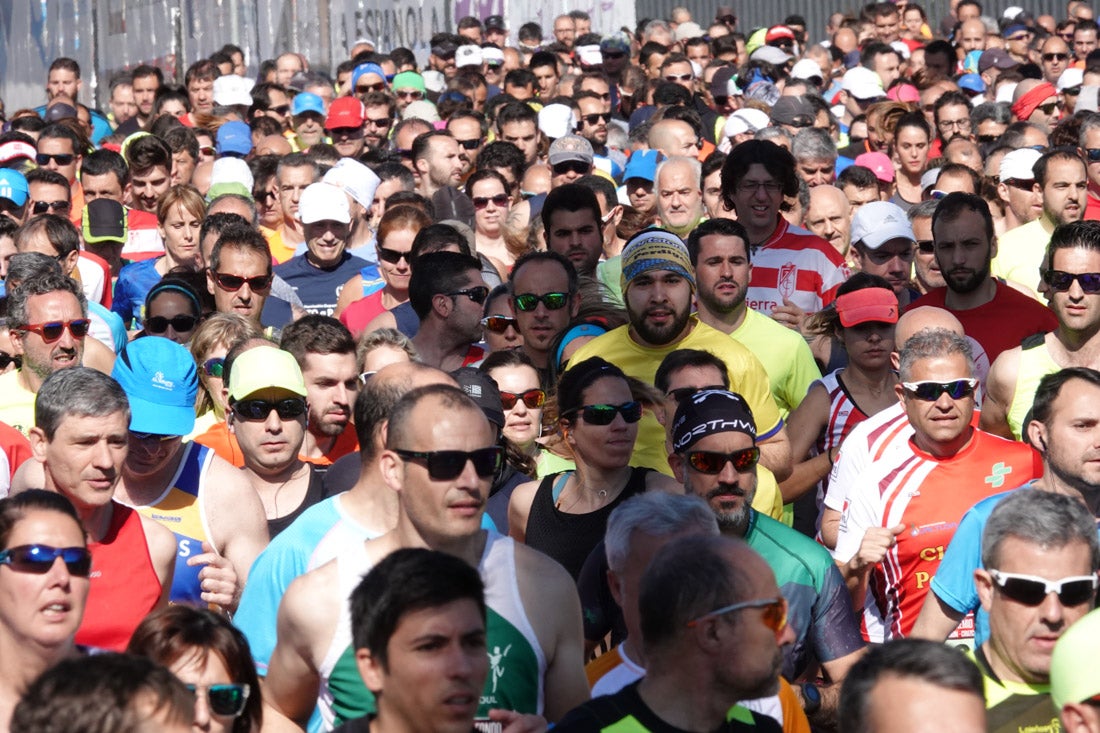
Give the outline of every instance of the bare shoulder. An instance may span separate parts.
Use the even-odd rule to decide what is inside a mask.
[[[666,475],[658,471],[650,471],[646,476],[645,482],[647,491],[661,491],[674,494],[684,494],[684,486],[674,478]]]
[[[389,328],[394,329],[397,327],[396,320],[391,311],[387,310],[379,314],[369,321],[363,330],[363,334],[368,333],[384,328]]]
[[[45,479],[44,464],[36,460],[27,460],[18,468],[12,477],[9,494],[13,496],[28,489],[45,487]]]
[[[288,586],[280,605],[279,613],[280,625],[284,622],[297,629],[305,631],[315,627],[325,627],[330,620],[334,624],[328,628],[333,629],[340,611],[341,605],[338,592],[338,560],[332,560],[296,578]]]
[[[174,534],[158,522],[145,516],[139,514],[140,519],[151,558],[158,569],[167,564],[174,566],[175,558],[177,551],[177,542]]]
[[[517,542],[514,550],[517,576],[520,583],[520,589],[526,603],[527,599],[550,600],[554,603],[559,603],[563,593],[576,595],[576,586],[567,571],[556,561],[539,551]]]

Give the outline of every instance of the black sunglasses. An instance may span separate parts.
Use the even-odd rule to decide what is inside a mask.
[[[1100,292],[1100,273],[1070,273],[1058,270],[1048,270],[1044,275],[1044,279],[1051,289],[1057,292],[1064,292],[1069,290],[1076,279],[1083,292],[1087,294],[1095,294]]]
[[[237,291],[247,283],[250,289],[254,291],[262,291],[268,289],[272,282],[273,276],[269,275],[249,277],[245,277],[217,272],[213,272],[213,276],[218,286],[227,291]]]
[[[902,382],[903,389],[917,399],[924,401],[933,402],[937,401],[944,393],[954,400],[958,400],[973,394],[977,384],[977,379],[967,378],[944,382],[937,382],[928,380],[916,382]]]
[[[377,248],[379,259],[390,264],[396,264],[404,259],[408,262],[411,253],[407,251],[400,251],[379,246]]]
[[[582,115],[580,119],[590,126],[594,126],[601,121],[607,124],[611,118],[611,113],[597,113],[595,114]]]
[[[513,297],[515,306],[519,311],[526,312],[534,311],[540,302],[549,310],[557,310],[563,308],[568,302],[569,294],[564,292],[551,292],[540,295],[531,293],[519,294]]]
[[[70,164],[74,161],[76,156],[73,154],[56,154],[52,155],[44,153],[37,153],[35,157],[36,163],[40,166],[47,166],[52,159],[59,165],[65,166]]]
[[[425,461],[429,476],[433,480],[445,481],[454,479],[461,475],[467,462],[472,462],[477,475],[483,478],[493,477],[499,468],[503,459],[503,449],[497,445],[470,451],[447,450],[435,451],[412,451],[394,448],[395,453],[405,460],[421,460]]]
[[[635,401],[616,405],[606,404],[597,404],[583,406],[570,412],[579,414],[586,423],[599,426],[610,425],[614,420],[616,415],[621,414],[626,423],[631,424],[638,422],[642,414],[641,402]]]
[[[1035,576],[1002,572],[991,568],[989,571],[997,587],[1010,599],[1028,606],[1036,606],[1042,603],[1048,594],[1056,593],[1061,604],[1065,606],[1076,606],[1090,601],[1098,585],[1098,578],[1095,574],[1087,576],[1072,576],[1053,581]]]
[[[918,240],[916,243],[918,251],[923,254],[934,254],[934,240]]]
[[[735,470],[742,473],[752,470],[757,464],[760,456],[760,449],[756,446],[729,453],[706,451],[691,451],[686,454],[687,463],[697,472],[710,475],[715,475],[721,473],[727,463],[732,463]]]
[[[10,364],[15,363],[17,367],[21,367],[21,357],[18,355],[12,355],[2,351],[0,351],[0,370],[6,369]]]
[[[58,214],[67,214],[71,209],[71,202],[60,200],[51,202],[43,201],[35,201],[32,208],[32,213],[36,215],[42,215],[51,212]]]
[[[506,194],[501,194],[490,197],[473,197],[472,200],[475,210],[481,210],[486,208],[490,202],[499,208],[506,207],[510,201],[510,197]]]
[[[281,420],[294,420],[306,413],[307,407],[306,401],[301,398],[287,398],[276,402],[258,399],[238,400],[231,405],[234,415],[243,420],[254,421],[266,420],[273,409]]]
[[[448,297],[454,297],[462,295],[467,297],[472,301],[480,305],[484,303],[488,296],[489,292],[489,288],[485,286],[477,286],[447,293]]]
[[[554,175],[564,175],[571,172],[583,175],[589,172],[591,168],[591,164],[580,161],[571,160],[552,165],[552,171]]]
[[[237,717],[242,713],[249,697],[250,687],[246,684],[215,684],[205,688],[208,703],[211,712],[219,716],[228,717]],[[195,685],[189,684],[185,686],[195,694],[199,688]]]
[[[0,565],[9,565],[15,572],[35,574],[44,574],[50,571],[58,557],[62,559],[70,575],[77,577],[89,577],[92,559],[90,553],[86,548],[80,547],[55,548],[47,545],[31,544],[12,547],[0,552]]]
[[[198,319],[192,315],[180,314],[169,319],[163,316],[155,316],[147,318],[144,323],[145,331],[154,334],[160,334],[165,333],[170,325],[177,333],[189,332],[194,329],[198,323]]]
[[[462,140],[456,139],[456,142],[463,148],[467,150],[474,150],[478,148],[481,143],[481,138],[470,139]]]

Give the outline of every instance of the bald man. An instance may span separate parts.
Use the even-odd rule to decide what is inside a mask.
[[[648,144],[651,149],[656,149],[668,157],[679,156],[698,157],[698,138],[690,124],[681,120],[667,119],[655,123],[648,134]]]
[[[831,550],[835,547],[842,510],[847,502],[846,488],[855,485],[860,477],[869,470],[872,460],[884,460],[897,451],[905,449],[914,431],[900,402],[857,424],[846,438],[829,477],[830,491],[825,495],[821,524],[822,542]],[[898,321],[895,332],[895,350],[890,354],[894,370],[899,368],[899,352],[911,337],[924,330],[940,328],[965,336],[963,326],[955,316],[943,309],[925,306],[908,310]],[[988,359],[983,357],[986,371],[982,371],[978,356],[980,349],[973,340],[969,339],[975,351],[975,360],[979,373],[984,376],[988,368]]]
[[[829,242],[840,254],[847,256],[850,244],[850,216],[851,206],[844,192],[832,185],[814,186],[810,191],[810,203],[804,218],[804,226],[813,233]]]
[[[1032,79],[1025,79],[1018,83],[1013,93],[1013,114],[1022,121],[1026,121],[1036,125],[1048,133],[1052,130],[1061,117],[1062,107],[1056,90],[1051,86],[1048,94],[1034,106],[1029,104],[1024,110],[1018,110],[1017,105],[1023,97],[1033,90],[1043,85],[1050,87],[1049,83],[1042,80]]]

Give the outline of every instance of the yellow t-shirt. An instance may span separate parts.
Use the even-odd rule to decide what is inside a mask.
[[[4,422],[20,431],[24,436],[28,435],[30,428],[35,425],[34,408],[36,394],[25,389],[19,382],[19,370],[15,370],[0,375],[0,422]]]
[[[622,326],[594,339],[577,351],[570,360],[570,366],[597,355],[618,366],[627,375],[652,384],[658,367],[666,355],[678,349],[696,349],[710,352],[724,361],[729,372],[732,390],[744,397],[753,413],[756,424],[758,440],[765,440],[782,428],[783,420],[771,394],[768,376],[759,360],[744,346],[729,336],[691,317],[692,328],[687,337],[676,343],[656,348],[640,345],[629,336],[629,326]],[[668,462],[665,429],[648,410],[643,415],[630,465],[650,467],[672,476]],[[752,505],[777,520],[782,514],[782,504],[774,477],[767,469],[761,467],[758,474],[757,496]]]
[[[822,376],[804,338],[797,332],[785,327],[758,311],[748,309],[741,325],[729,335],[751,351],[761,362],[769,377],[772,395],[784,419],[799,405],[806,395],[811,384]]]
[[[1040,268],[1055,226],[1044,214],[1037,219],[1008,231],[999,237],[997,255],[991,262],[991,272],[994,277],[1003,278],[1025,286],[1033,297],[1041,302],[1038,292],[1040,281]]]

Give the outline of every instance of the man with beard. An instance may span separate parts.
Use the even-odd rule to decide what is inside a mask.
[[[745,301],[752,270],[748,236],[741,224],[730,219],[711,219],[701,224],[692,231],[687,241],[688,252],[695,271],[697,288],[696,301],[698,318],[705,324],[731,336],[746,347],[761,361],[769,377],[772,395],[784,416],[794,410],[805,396],[810,386],[820,375],[810,350],[802,336],[749,307]],[[833,190],[843,198],[842,194],[833,187],[821,187]]]
[[[934,289],[914,302],[910,307],[932,306],[946,309],[958,318],[965,330],[983,349],[991,362],[1001,353],[1018,345],[1029,336],[1054,330],[1058,321],[1048,308],[993,278],[990,271],[990,263],[997,250],[991,214],[986,201],[975,195],[955,191],[939,201],[932,220],[935,256],[947,287]]]
[[[933,114],[937,135],[931,146],[929,158],[941,157],[944,146],[955,137],[962,137],[967,138],[971,136],[972,126],[970,115],[971,108],[969,100],[961,91],[947,91],[934,103]]]
[[[619,366],[627,375],[652,384],[661,361],[671,352],[685,347],[713,352],[727,365],[732,387],[744,396],[756,418],[756,432],[762,444],[762,463],[782,481],[791,471],[790,448],[782,418],[768,389],[767,374],[759,361],[741,344],[691,315],[695,276],[687,249],[682,240],[670,231],[653,228],[638,233],[627,244],[622,253],[622,286],[629,322],[589,342],[573,355],[570,363],[578,363],[592,356],[599,356]],[[631,465],[644,466],[670,473],[665,446],[664,430],[652,414],[646,414],[641,421]]]
[[[1023,439],[1027,417],[1032,411],[1032,402],[1041,379],[1062,368],[1077,367],[1097,368],[1100,364],[1100,292],[1091,287],[1089,273],[1100,271],[1100,222],[1077,222],[1056,228],[1048,246],[1046,277],[1050,307],[1058,321],[1058,329],[1046,334],[1037,334],[1016,347],[1005,352],[991,365],[981,417],[981,429],[1009,438]]]
[[[382,150],[388,142],[391,129],[394,123],[395,109],[396,102],[394,97],[384,92],[373,91],[367,93],[363,98],[363,104],[365,109],[364,120],[364,135],[365,147],[370,150]]]
[[[422,255],[417,259],[409,283],[409,301],[420,323],[419,329],[412,340],[422,362],[448,372],[481,361],[485,352],[475,344],[481,339],[482,307],[488,297],[489,289],[482,278],[480,262],[475,258],[454,251],[437,251]]]
[[[900,353],[900,383],[894,388],[914,434],[907,442],[875,463],[849,487],[847,502],[840,523],[834,555],[850,589],[853,605],[862,608],[864,639],[877,644],[910,634],[941,558],[938,548],[947,547],[964,512],[1010,482],[1028,481],[1041,472],[1039,458],[1031,448],[972,428],[977,384],[970,342],[955,332],[939,328],[923,330],[906,341]],[[971,629],[962,629],[959,637],[969,638]]]
[[[293,355],[302,372],[306,385],[308,409],[307,431],[299,453],[302,458],[312,463],[328,465],[345,455],[359,450],[355,431],[351,424],[351,413],[360,385],[355,341],[345,326],[331,317],[316,315],[306,315],[285,328],[279,346]]]
[[[1036,219],[1004,234],[998,239],[998,251],[992,263],[992,274],[996,277],[1011,280],[1025,286],[1038,296],[1043,258],[1055,227],[1082,220],[1086,211],[1088,180],[1085,163],[1075,149],[1055,149],[1041,156],[1033,165],[1034,177],[1042,196],[1042,215]]]
[[[596,733],[612,728],[651,730],[779,731],[779,724],[773,719],[737,705],[740,701],[776,694],[783,647],[791,641],[784,602],[772,571],[762,559],[741,541],[726,538],[694,536],[677,539],[660,550],[642,577],[638,603],[647,676],[615,694],[595,699],[571,711],[555,728],[563,733]],[[728,615],[737,612],[735,624]]]
[[[885,201],[877,201],[865,204],[856,211],[851,220],[851,247],[854,261],[860,271],[872,275],[881,276],[889,283],[897,299],[901,310],[921,294],[910,287],[910,277],[916,244],[914,233],[905,212],[898,205]]]
[[[757,485],[757,457],[753,415],[738,394],[720,390],[703,390],[681,400],[671,424],[672,453],[668,460],[687,493],[705,499],[716,516],[723,537],[742,539],[765,559],[775,574],[781,591],[789,603],[788,616],[794,643],[784,648],[783,675],[789,680],[799,679],[813,660],[819,661],[829,684],[820,688],[812,684],[797,686],[807,713],[820,721],[828,720],[835,709],[841,683],[850,666],[858,660],[863,644],[844,581],[828,552],[813,540],[751,508]]]

